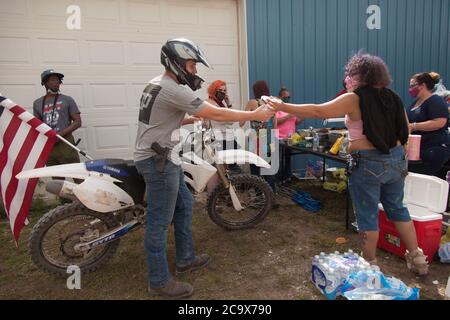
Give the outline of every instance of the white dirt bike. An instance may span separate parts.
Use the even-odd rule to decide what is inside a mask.
[[[18,179],[54,177],[80,179],[85,180],[79,184],[63,180],[52,180],[45,184],[47,191],[73,201],[55,208],[45,214],[34,226],[29,239],[29,247],[32,260],[41,270],[62,276],[67,276],[67,266],[78,265],[83,273],[93,271],[106,264],[113,256],[119,245],[119,239],[130,231],[145,225],[146,218],[145,185],[144,181],[137,171],[133,162],[117,159],[105,159],[73,164],[53,166],[24,171],[17,175]],[[207,211],[213,222],[226,229],[235,230],[254,226],[265,218],[272,206],[273,191],[263,178],[248,174],[229,175],[226,164],[243,164],[247,162],[263,168],[271,167],[265,160],[250,152],[243,150],[217,151],[211,130],[202,130],[201,150],[213,161],[207,162],[193,152],[182,155],[182,167],[185,173],[185,181],[196,194],[204,191],[208,182],[216,173],[221,181],[207,199]]]

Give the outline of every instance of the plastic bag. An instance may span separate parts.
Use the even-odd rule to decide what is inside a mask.
[[[438,84],[436,84],[433,90],[433,93],[444,98],[445,99],[449,97],[450,96],[450,92],[444,85],[441,79]]]
[[[450,263],[450,242],[442,244],[440,244],[440,245],[438,253],[440,258],[440,262],[443,263]]]
[[[342,288],[343,296],[350,300],[419,300],[419,289],[407,287],[402,281],[393,277],[385,277],[381,271],[369,270],[367,271],[361,271],[356,273],[352,273],[347,279]]]

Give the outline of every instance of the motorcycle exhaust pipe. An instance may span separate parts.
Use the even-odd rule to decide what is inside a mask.
[[[75,183],[64,180],[52,180],[46,183],[46,191],[55,195],[59,197],[67,199],[72,201],[76,201],[78,199],[77,198],[73,192],[73,188],[77,186]]]

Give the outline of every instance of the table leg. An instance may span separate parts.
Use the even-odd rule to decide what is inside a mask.
[[[323,178],[322,176],[323,183],[325,183],[326,167],[326,161],[324,156],[323,161]]]

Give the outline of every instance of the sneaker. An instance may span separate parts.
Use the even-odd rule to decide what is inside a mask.
[[[171,298],[175,299],[184,298],[190,297],[194,292],[194,288],[188,283],[175,281],[174,279],[171,279],[165,286],[158,288],[149,287],[149,293],[155,293],[167,298]]]
[[[419,248],[415,250],[410,252],[406,249],[405,257],[408,269],[415,273],[419,275],[426,275],[428,272],[428,264],[426,260],[426,256],[423,253],[422,249]]]
[[[210,259],[209,255],[205,254],[201,254],[201,255],[196,256],[194,260],[188,265],[181,267],[177,266],[176,269],[176,273],[177,275],[181,275],[189,273],[193,271],[195,271],[205,267],[209,264],[210,260]]]

